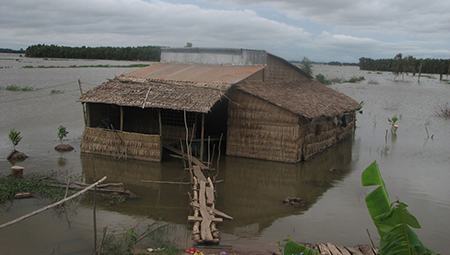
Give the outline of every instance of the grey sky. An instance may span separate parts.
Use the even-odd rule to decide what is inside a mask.
[[[168,0],[164,1],[142,0],[81,0],[77,1],[55,0],[16,0],[12,1],[0,0],[0,47],[18,48],[37,43],[52,43],[56,44],[97,46],[102,45],[120,46],[137,45],[154,45],[183,46],[188,40],[196,46],[217,47],[238,47],[264,49],[289,59],[299,59],[305,56],[315,60],[326,61],[330,60],[355,61],[361,56],[376,57],[391,57],[396,53],[400,52],[421,57],[435,57],[450,58],[450,1],[445,0],[424,2],[415,0],[374,0],[368,1],[304,0],[300,1],[290,0]]]

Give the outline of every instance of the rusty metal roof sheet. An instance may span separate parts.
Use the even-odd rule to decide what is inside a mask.
[[[196,84],[202,87],[209,87],[223,89],[227,89],[230,85],[235,84],[263,69],[264,65],[239,66],[227,65],[186,64],[177,64],[157,63],[148,67],[142,68],[130,73],[122,75],[118,78],[121,80],[127,81],[143,82],[151,80],[156,81],[161,80],[177,82],[188,82],[194,85]]]

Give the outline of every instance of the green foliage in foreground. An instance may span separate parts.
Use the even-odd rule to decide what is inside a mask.
[[[286,255],[319,255],[321,254],[317,251],[313,249],[309,248],[305,246],[289,240],[286,244],[285,243],[283,254]]]
[[[391,202],[383,179],[377,163],[373,162],[370,166],[365,169],[362,174],[362,186],[377,186],[374,190],[366,196],[366,204],[370,215],[377,229],[380,236],[380,255],[429,255],[436,254],[424,246],[412,229],[421,227],[418,221],[407,209],[408,205],[399,201]]]
[[[13,146],[14,151],[16,148],[16,147],[22,139],[21,132],[14,129],[11,129],[8,136]]]
[[[4,88],[8,91],[15,91],[13,92],[20,91],[24,91],[24,92],[36,90],[33,87],[29,86],[21,86],[12,84],[5,87],[7,88]]]
[[[108,232],[107,228],[103,229],[104,236],[98,249],[100,255],[132,255],[136,246],[139,242],[146,242],[146,247],[154,249],[153,250],[152,254],[159,255],[173,255],[180,254],[180,250],[171,242],[165,239],[169,236],[168,231],[168,225],[162,225],[156,222],[146,227],[145,231],[139,231],[135,228],[131,228],[123,231],[114,231]]]
[[[390,199],[383,179],[377,163],[375,161],[362,172],[362,186],[377,186],[374,190],[367,195],[365,201],[370,215],[378,231],[381,240],[379,250],[379,255],[437,255],[435,253],[424,246],[412,228],[421,228],[418,221],[407,209],[407,204],[397,201],[392,203]],[[289,240],[284,247],[284,255],[317,255],[321,253]]]
[[[29,192],[36,195],[55,201],[63,198],[66,190],[59,188],[51,187],[45,184],[42,177],[37,176],[33,176],[24,178],[18,178],[6,176],[7,177],[0,177],[0,204],[2,204],[13,199],[14,199],[15,194],[22,192]]]

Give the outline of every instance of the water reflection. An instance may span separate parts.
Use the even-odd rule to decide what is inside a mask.
[[[295,214],[300,214],[307,210],[338,180],[342,179],[350,172],[352,159],[352,142],[350,138],[309,161],[298,164],[289,164],[233,157],[224,157],[218,178],[225,179],[223,183],[217,184],[217,208],[233,216],[234,220],[223,223],[221,227],[222,231],[240,236],[258,233],[272,224],[273,220]],[[188,200],[189,185],[178,185],[146,183],[141,180],[170,181],[187,181],[189,177],[182,164],[179,160],[169,160],[162,163],[157,163],[129,160],[117,160],[105,157],[86,154],[82,154],[81,158],[82,162],[83,172],[87,182],[91,182],[103,176],[108,176],[108,182],[123,182],[127,188],[137,194],[139,198],[131,200],[126,203],[103,208],[130,215],[140,215],[177,224],[186,224],[186,218],[190,212]],[[295,207],[283,204],[282,200],[288,197],[300,197],[304,202],[301,206]]]

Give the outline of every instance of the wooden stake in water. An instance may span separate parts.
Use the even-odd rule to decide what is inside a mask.
[[[94,254],[97,254],[97,231],[96,214],[96,194],[97,186],[94,186],[93,197],[93,220],[94,238]]]

